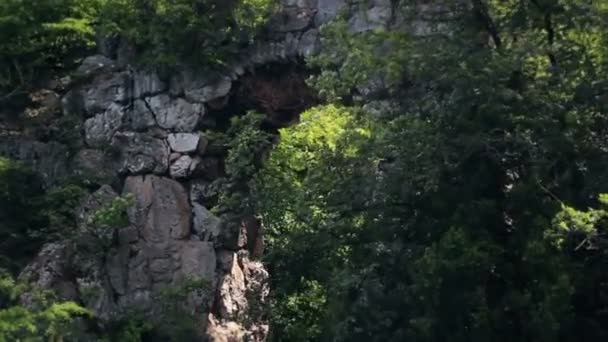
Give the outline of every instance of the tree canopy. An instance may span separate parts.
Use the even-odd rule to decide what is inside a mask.
[[[329,100],[349,107],[321,107],[304,114],[300,125],[281,131],[281,140],[255,185],[271,244],[268,260],[274,280],[273,339],[279,341],[543,341],[606,340],[606,279],[600,270],[606,266],[605,231],[606,154],[606,38],[607,8],[604,2],[549,1],[488,1],[454,2],[447,15],[435,14],[435,33],[419,35],[382,29],[353,35],[344,20],[325,26],[323,43],[331,47],[309,61],[321,71],[310,81]],[[366,95],[364,87],[380,80],[389,93]],[[406,11],[409,3],[399,2]]]

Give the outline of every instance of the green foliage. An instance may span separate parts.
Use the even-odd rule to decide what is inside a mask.
[[[207,0],[135,0],[107,0],[101,15],[103,32],[117,34],[136,44],[141,50],[144,64],[167,67],[173,67],[185,62],[195,66],[221,66],[241,45],[250,43],[260,26],[265,22],[273,7],[273,0],[243,0],[229,1]]]
[[[226,170],[230,178],[241,181],[251,178],[255,172],[256,166],[261,166],[258,161],[261,152],[265,151],[269,145],[270,134],[266,133],[261,130],[261,124],[265,116],[262,114],[254,112],[250,112],[244,116],[232,118],[230,128],[227,133],[230,138],[227,145],[228,149],[228,155],[226,159]]]
[[[94,33],[92,25],[100,5],[98,0],[41,0],[37,1],[13,0],[1,0],[0,8],[0,102],[28,90],[32,83],[41,81],[51,74],[72,69],[79,58],[89,53],[94,45]]]
[[[51,78],[71,71],[83,57],[95,50],[95,34],[118,35],[136,45],[143,64],[169,68],[184,64],[200,67],[206,66],[217,67],[222,65],[240,48],[251,43],[275,7],[275,0],[237,0],[233,1],[203,0],[41,0],[34,1],[17,0],[1,0],[0,8],[0,104],[19,96],[25,95],[30,88],[43,85]]]
[[[88,224],[102,229],[111,228],[118,228],[125,227],[129,222],[126,211],[134,202],[134,196],[129,194],[128,195],[116,197],[111,202],[97,210],[90,218],[90,222]]]
[[[113,242],[114,233],[116,229],[126,227],[129,223],[129,219],[126,211],[134,204],[134,196],[130,194],[123,196],[119,196],[115,198],[110,202],[96,210],[90,217],[86,225],[86,231],[94,236],[101,244],[102,249],[105,250],[110,247]]]
[[[327,322],[324,307],[328,302],[326,293],[334,280],[335,268],[348,262],[349,250],[340,246],[351,238],[350,230],[362,224],[355,219],[339,216],[346,207],[361,205],[351,193],[357,189],[344,187],[342,181],[358,174],[374,171],[363,161],[359,160],[360,149],[369,139],[369,126],[364,120],[358,120],[345,108],[329,105],[311,109],[303,114],[299,125],[280,130],[280,142],[252,183],[252,192],[256,199],[257,211],[262,213],[265,224],[265,238],[271,249],[265,260],[272,266],[274,296],[272,314],[273,336],[278,339],[301,341],[312,341],[318,339]]]
[[[564,249],[567,246],[571,246],[576,243],[575,249],[586,248],[597,248],[598,239],[602,239],[605,234],[604,227],[608,213],[605,209],[590,209],[583,212],[562,203],[561,210],[552,221],[552,229],[547,231],[545,235],[556,247]],[[608,194],[600,194],[599,200],[603,208],[608,205]]]
[[[76,318],[90,316],[90,312],[73,302],[60,302],[50,293],[43,292],[15,282],[9,275],[1,271],[0,282],[0,324],[0,341],[61,341],[77,336],[81,333]],[[28,308],[18,305],[18,298],[26,293],[32,304]]]
[[[605,209],[578,210],[592,205],[595,194],[608,192],[605,170],[608,165],[604,137],[608,129],[605,92],[607,8],[599,3],[551,1],[473,1],[471,7],[449,7],[450,11],[433,13],[431,20],[440,29],[424,36],[386,30],[350,34],[344,20],[325,26],[323,42],[328,48],[310,61],[321,71],[310,81],[329,99],[355,103],[374,102],[361,108],[347,108],[315,119],[322,129],[309,122],[305,113],[299,126],[281,132],[281,140],[255,182],[254,192],[268,232],[268,256],[273,284],[273,339],[288,341],[295,339],[345,341],[598,341],[608,338],[607,289],[601,270],[608,265],[604,235]],[[365,88],[378,82],[389,89],[367,97]],[[322,290],[324,301],[305,287],[311,281]],[[409,2],[399,2],[399,9],[410,11]]]
[[[112,325],[110,332],[109,341],[134,342],[141,342],[143,337],[147,334],[153,331],[154,325],[149,319],[140,314],[130,314],[128,318],[124,319],[119,322]]]
[[[47,192],[44,188],[40,177],[24,166],[7,159],[0,158],[0,266],[16,273],[39,249],[43,243],[65,237],[72,233],[75,223],[75,209],[85,192],[82,188],[72,185],[51,189]]]
[[[308,341],[320,335],[323,324],[323,314],[324,306],[327,302],[326,298],[325,289],[317,281],[305,281],[302,285],[302,290],[274,302],[271,311],[273,319],[272,323],[274,329],[271,334],[278,330],[282,334],[272,339],[283,339],[293,341]]]
[[[249,112],[245,115],[240,117],[233,117],[228,131],[222,135],[216,135],[211,144],[215,145],[220,144],[227,150],[227,156],[224,163],[228,179],[220,185],[218,204],[214,211],[221,213],[226,212],[241,214],[252,214],[253,206],[250,201],[248,182],[261,166],[267,152],[272,143],[271,134],[262,130],[261,126],[265,116],[255,112]]]

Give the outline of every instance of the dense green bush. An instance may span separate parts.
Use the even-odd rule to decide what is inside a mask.
[[[220,66],[240,48],[251,43],[274,8],[275,0],[244,0],[228,1],[205,0],[0,0],[0,104],[26,94],[31,87],[44,85],[50,78],[72,71],[82,58],[95,51],[96,34],[109,36],[118,35],[136,46],[141,63],[158,67],[174,67],[180,64],[188,64],[195,67]]]
[[[82,324],[76,318],[83,317],[90,317],[90,312],[73,302],[60,302],[52,293],[39,290],[16,282],[0,268],[0,342],[23,341],[49,341],[82,340],[85,335]],[[19,298],[26,293],[30,302],[27,308],[19,304]]]
[[[19,0],[1,0],[0,5],[0,103],[27,92],[32,85],[41,83],[48,79],[52,74],[71,70],[81,58],[94,49],[94,36],[93,23],[96,19],[101,0],[39,0],[35,1]]]
[[[359,34],[347,33],[347,22],[338,22],[325,27],[323,41],[328,48],[310,61],[321,71],[310,80],[331,101],[347,100],[355,106],[338,111],[329,106],[303,115],[300,125],[281,131],[281,141],[253,187],[267,230],[268,252],[267,257],[273,284],[272,338],[279,341],[602,341],[608,339],[608,288],[602,269],[608,268],[605,208],[597,209],[597,194],[608,192],[606,141],[608,130],[606,91],[608,11],[605,2],[559,1],[489,1],[471,1],[472,7],[454,8],[455,13],[436,13],[431,21],[447,30],[424,36],[380,30]],[[357,107],[365,95],[360,89],[380,78],[391,91],[375,94],[374,106]],[[411,2],[399,2],[398,7],[409,11]]]
[[[135,44],[140,51],[141,61],[148,65],[170,67],[186,63],[196,67],[219,66],[227,62],[228,58],[244,45],[250,44],[253,38],[273,8],[273,0],[233,0],[229,1],[209,0],[107,0],[101,15],[102,31],[107,34],[117,34]]]
[[[74,234],[76,224],[74,211],[85,192],[82,188],[72,185],[56,188],[46,191],[39,176],[26,167],[7,159],[0,158],[0,267],[16,272],[37,253],[43,243],[67,237]]]

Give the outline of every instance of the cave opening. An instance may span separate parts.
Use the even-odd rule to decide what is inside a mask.
[[[212,101],[207,104],[207,113],[203,121],[203,127],[223,131],[227,130],[230,125],[231,118],[235,116],[241,116],[252,110],[264,114],[266,118],[262,125],[262,129],[275,133],[280,128],[290,126],[298,122],[300,113],[318,104],[318,99],[314,92],[305,82],[311,73],[300,63],[270,63],[258,67],[245,74],[233,83],[233,88],[227,96]]]

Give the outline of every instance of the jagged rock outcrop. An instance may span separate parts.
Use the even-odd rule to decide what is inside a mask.
[[[284,0],[282,12],[271,21],[267,39],[251,47],[229,64],[224,74],[195,72],[188,69],[162,76],[152,71],[133,69],[122,57],[118,62],[99,54],[85,59],[77,73],[86,76],[84,81],[75,82],[62,98],[63,115],[82,117],[81,141],[75,152],[55,142],[40,142],[24,137],[1,137],[0,154],[24,161],[41,173],[50,185],[70,175],[78,175],[99,187],[83,203],[79,213],[83,234],[78,239],[47,245],[20,276],[44,288],[56,289],[62,297],[82,302],[104,320],[115,318],[130,310],[142,310],[153,318],[164,309],[158,295],[168,287],[179,287],[192,278],[205,285],[196,290],[186,288],[184,309],[199,321],[203,338],[213,341],[264,341],[269,329],[263,313],[269,293],[268,274],[261,262],[254,260],[263,254],[263,227],[255,217],[236,214],[217,216],[210,210],[218,195],[218,181],[224,175],[222,154],[207,148],[207,139],[200,131],[211,109],[219,108],[234,89],[234,82],[255,66],[315,54],[321,47],[318,28],[341,12],[347,13],[349,29],[359,32],[404,21],[390,0],[355,1],[339,0]],[[87,219],[93,212],[120,194],[133,194],[134,204],[129,211],[129,224],[117,231],[108,246],[102,246],[86,231]],[[423,24],[414,24],[411,31],[424,31]],[[108,55],[110,46],[102,44]]]

